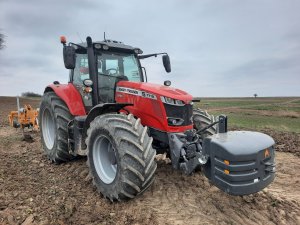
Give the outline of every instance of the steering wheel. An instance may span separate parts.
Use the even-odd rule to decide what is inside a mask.
[[[113,68],[108,69],[106,70],[108,74],[109,75],[113,75],[117,74],[118,70],[117,72],[117,69]]]

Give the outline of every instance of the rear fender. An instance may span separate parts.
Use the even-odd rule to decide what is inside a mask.
[[[46,87],[44,93],[49,92],[53,92],[65,102],[70,112],[73,116],[81,116],[86,115],[86,111],[80,94],[78,90],[76,89],[72,83],[68,83],[70,84],[52,84]]]

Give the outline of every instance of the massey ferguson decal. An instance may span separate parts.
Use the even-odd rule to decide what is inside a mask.
[[[116,92],[120,92],[129,94],[134,95],[140,96],[145,98],[149,98],[152,99],[157,100],[157,99],[156,95],[143,91],[129,88],[123,87],[117,87]]]

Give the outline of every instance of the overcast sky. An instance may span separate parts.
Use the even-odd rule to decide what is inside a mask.
[[[145,59],[141,63],[146,67],[149,82],[162,84],[164,80],[171,80],[173,86],[187,91],[193,95],[202,97],[217,96],[253,96],[254,92],[261,96],[300,96],[300,0],[203,0],[199,1],[177,0],[154,0],[148,1],[128,0],[124,1],[78,0],[67,1],[57,0],[0,0],[0,31],[6,35],[6,48],[0,51],[0,96],[6,95],[17,95],[27,91],[42,93],[46,85],[56,80],[66,84],[68,77],[68,71],[64,68],[62,56],[62,46],[59,41],[59,35],[65,35],[68,41],[77,42],[89,35],[95,40],[103,40],[104,30],[107,38],[121,41],[127,44],[142,48],[145,54],[157,52],[168,52],[170,56],[172,65],[172,72],[168,74],[164,70],[160,57]]]

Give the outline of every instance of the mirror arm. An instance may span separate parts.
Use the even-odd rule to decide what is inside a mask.
[[[140,59],[143,59],[155,56],[156,57],[159,55],[167,55],[167,53],[156,53],[152,54],[142,55],[136,56]]]

